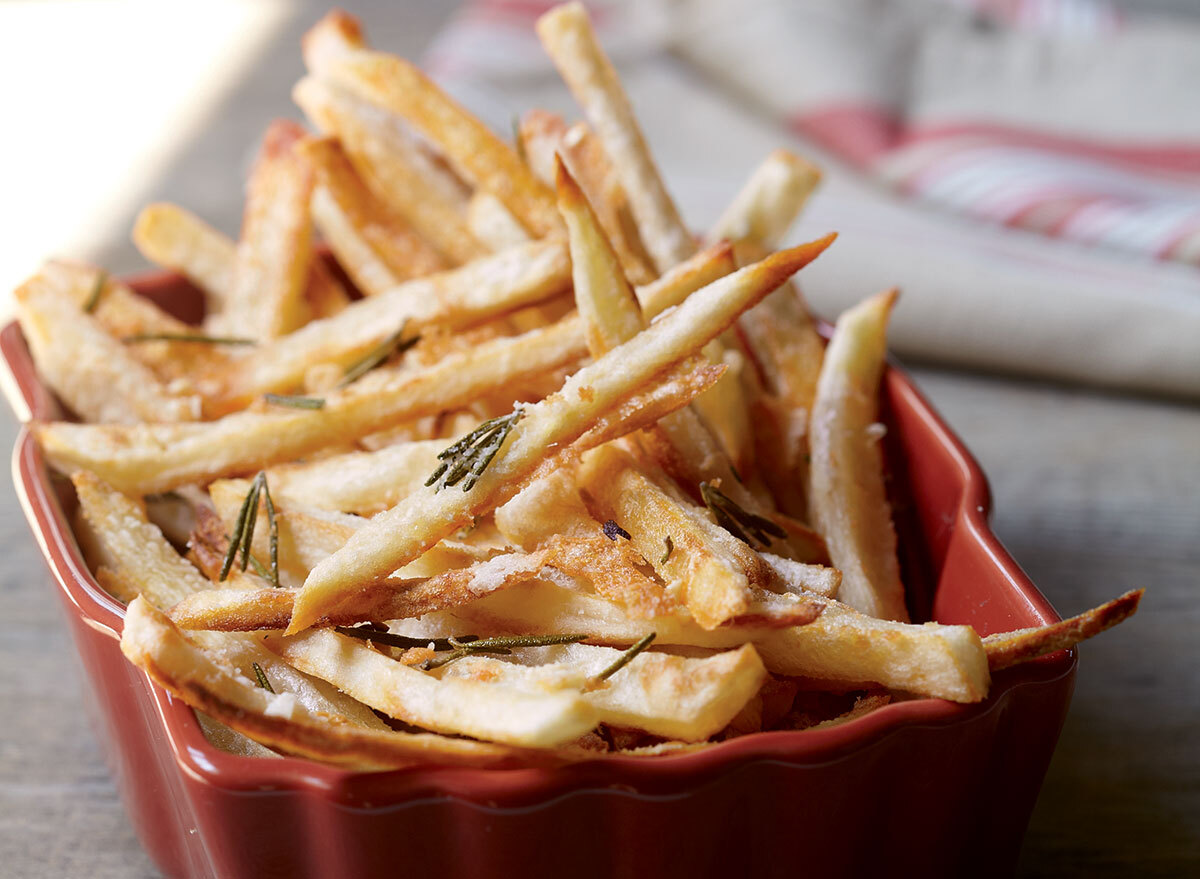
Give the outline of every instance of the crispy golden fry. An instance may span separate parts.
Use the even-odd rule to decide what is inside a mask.
[[[537,179],[514,151],[477,119],[452,100],[416,67],[397,57],[367,50],[358,50],[333,57],[322,73],[332,82],[358,96],[403,117],[441,148],[459,174],[499,199],[532,235],[539,238],[561,229],[549,189]]]
[[[778,247],[787,231],[821,179],[820,169],[812,163],[784,149],[776,149],[755,170],[708,235],[710,241],[728,240],[738,242],[747,239],[769,250]]]
[[[269,126],[248,183],[243,225],[228,299],[205,317],[205,327],[215,335],[242,336],[258,339],[276,338],[306,323],[310,313],[304,296],[311,257],[311,227],[308,208],[314,177],[293,147],[306,134],[300,126],[288,120],[276,120]]]
[[[396,117],[323,80],[310,76],[301,80],[293,90],[293,98],[313,123],[324,133],[337,136],[359,175],[373,193],[405,218],[423,239],[429,242],[450,263],[461,264],[485,255],[489,249],[473,237],[466,223],[467,191],[461,183],[420,149]]]
[[[1063,649],[1067,649],[1116,625],[1134,614],[1144,593],[1144,588],[1127,592],[1117,598],[1074,617],[1051,624],[990,635],[982,639],[990,670],[994,672]]]
[[[878,421],[880,384],[886,353],[886,322],[898,294],[891,289],[864,302],[840,316],[820,374],[810,430],[812,457],[809,505],[814,523],[826,540],[834,566],[843,572],[841,595],[845,602],[870,616],[904,621],[908,619],[896,552],[896,538],[884,484],[881,438],[871,427]]]
[[[506,249],[530,240],[528,233],[502,203],[496,197],[485,191],[476,191],[468,202],[467,214],[468,225],[475,237],[494,251]]]
[[[58,423],[35,425],[33,431],[52,465],[68,473],[78,468],[90,469],[118,488],[137,494],[152,493],[267,466],[308,454],[329,445],[354,439],[422,415],[429,415],[463,406],[488,391],[546,373],[579,360],[584,353],[581,328],[576,320],[569,319],[559,324],[518,337],[498,339],[461,354],[452,354],[430,367],[402,371],[380,368],[328,397],[322,410],[289,410],[264,414],[248,412],[233,414],[214,422],[188,425],[89,425]]]
[[[551,558],[546,549],[529,553],[502,553],[464,568],[446,571],[424,579],[390,578],[379,586],[366,588],[351,596],[329,615],[316,622],[316,628],[417,617],[472,601],[499,589],[534,579]],[[170,616],[180,628],[226,631],[285,630],[290,621],[295,596],[294,590],[274,588],[240,589],[208,589],[191,594],[172,607]]]
[[[208,582],[169,545],[157,528],[148,522],[140,505],[106,485],[89,473],[80,472],[73,478],[83,514],[108,566],[101,584],[114,586],[114,594],[129,603],[138,597],[160,609],[169,607],[191,594],[208,590]],[[206,651],[247,677],[253,677],[252,667],[255,662],[265,671],[279,691],[289,693],[308,710],[342,718],[349,724],[374,729],[386,728],[368,708],[321,683],[312,681],[264,649],[253,636],[222,633],[198,633],[195,640]]]
[[[682,220],[658,173],[628,98],[609,60],[600,46],[582,3],[569,3],[554,8],[539,18],[536,28],[541,41],[599,137],[628,198],[643,243],[660,274],[691,256],[696,250],[695,242]]]
[[[649,651],[641,653],[602,685],[584,692],[583,698],[598,711],[598,721],[617,727],[643,730],[651,734],[684,741],[703,741],[723,729],[749,698],[756,694],[768,675],[752,645],[698,659]],[[619,650],[582,644],[570,644],[524,651],[539,654],[534,666],[483,656],[467,657],[441,669],[441,678],[490,681],[535,692],[578,690],[620,656]]]
[[[572,375],[557,393],[525,408],[477,482],[467,484],[470,492],[428,490],[414,495],[393,509],[378,515],[340,550],[312,571],[297,603],[289,633],[301,630],[348,590],[375,581],[419,555],[439,539],[509,498],[532,473],[548,450],[565,447],[587,432],[601,417],[669,367],[674,366],[731,324],[739,312],[751,306],[823,251],[834,236],[779,253],[693,294],[682,306],[624,344]]]
[[[546,748],[566,744],[595,727],[599,712],[578,693],[565,690],[532,692],[496,683],[450,677],[440,678],[395,661],[360,640],[328,631],[312,631],[293,637],[267,636],[265,645],[302,671],[332,683],[342,691],[399,720],[437,732],[462,735],[523,747]]]
[[[774,576],[774,582],[785,591],[801,594],[815,594],[830,598],[836,597],[841,583],[841,572],[834,568],[818,565],[802,563],[773,554],[764,550],[758,554],[771,569]]]
[[[219,313],[228,309],[233,288],[237,249],[235,242],[183,208],[169,203],[155,203],[143,208],[135,223],[132,237],[136,246],[149,261],[182,274],[205,294],[206,313]],[[327,317],[344,308],[350,299],[343,287],[328,271],[320,259],[312,259],[305,295],[314,317]]]
[[[598,138],[585,124],[579,123],[569,128],[560,115],[541,110],[532,110],[522,115],[518,136],[527,163],[536,175],[548,185],[555,186],[555,168],[556,156],[562,160],[587,194],[597,212],[600,222],[619,257],[626,276],[634,283],[643,284],[651,283],[657,275],[638,235],[636,226],[629,211],[628,199]]]
[[[756,591],[750,605],[749,622],[706,630],[684,617],[665,616],[651,620],[631,620],[617,604],[573,587],[552,584],[543,580],[515,586],[465,605],[412,622],[412,629],[398,628],[405,634],[428,636],[467,631],[474,633],[520,631],[532,634],[586,630],[595,641],[623,647],[656,630],[656,644],[727,648],[753,642],[769,672],[789,676],[810,677],[856,685],[869,681],[893,689],[961,702],[976,702],[986,697],[989,681],[987,658],[980,639],[970,627],[930,623],[915,625],[871,618],[839,602],[813,595],[804,596],[804,607],[823,608],[821,613],[805,624],[778,628],[763,625],[765,613],[779,613],[787,608],[778,604],[794,597]]]
[[[39,274],[25,282],[15,293],[19,322],[40,374],[64,403],[80,416],[92,421],[122,423],[191,421],[199,417],[199,398],[174,393],[145,365],[137,360],[123,343],[106,332],[97,318],[84,312],[77,300],[44,275]]]
[[[443,273],[416,279],[352,304],[332,318],[313,322],[285,337],[259,347],[215,378],[223,390],[210,403],[215,412],[231,411],[263,392],[292,390],[301,383],[307,370],[318,364],[349,365],[403,327],[411,337],[430,324],[457,329],[486,320],[505,311],[548,298],[562,291],[570,281],[570,265],[565,246],[560,242],[531,242]]]
[[[385,726],[367,728],[347,723],[298,703],[290,693],[273,694],[251,682],[245,675],[234,673],[182,635],[161,612],[139,596],[128,607],[120,646],[128,659],[147,673],[151,680],[185,702],[235,730],[281,751],[352,767],[397,768],[415,763],[484,766],[540,760],[537,751],[525,754],[500,746],[431,734],[416,734],[393,731]]]
[[[445,268],[445,263],[435,250],[416,234],[406,221],[366,188],[335,137],[304,138],[297,146],[299,153],[314,168],[317,183],[312,202],[313,217],[343,267],[364,295],[374,295],[391,288],[400,281],[429,274]]]
[[[354,16],[340,9],[331,10],[303,35],[301,42],[301,48],[305,66],[311,71],[319,73],[326,69],[333,60],[353,50],[367,48],[367,44],[360,21]]]
[[[632,544],[689,609],[699,625],[707,630],[748,612],[751,585],[764,586],[770,582],[769,568],[751,548],[708,519],[704,511],[671,490],[664,479],[656,480],[644,473],[632,457],[610,444],[589,452],[579,476],[581,486],[596,506],[596,518],[612,519],[630,535]]]
[[[228,298],[233,288],[233,277],[236,258],[236,244],[225,235],[181,207],[168,203],[154,203],[143,208],[137,217],[132,234],[133,242],[147,259],[159,266],[180,272],[205,293],[207,311],[215,315],[233,308]]]

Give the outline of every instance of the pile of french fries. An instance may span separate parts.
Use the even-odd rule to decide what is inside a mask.
[[[77,537],[98,582],[127,606],[121,649],[156,682],[197,709],[212,740],[247,755],[293,754],[361,769],[428,763],[502,766],[675,752],[750,733],[842,723],[902,697],[984,700],[993,670],[1076,643],[1134,612],[1140,591],[1057,626],[981,639],[969,626],[909,623],[884,477],[878,399],[894,290],[874,296],[841,316],[827,349],[790,278],[831,244],[833,236],[783,250],[778,245],[820,177],[811,163],[782,150],[769,155],[704,239],[689,231],[661,180],[623,88],[578,3],[544,14],[537,31],[587,121],[534,110],[521,119],[515,145],[496,136],[405,60],[369,49],[356,19],[335,10],[303,38],[307,74],[293,92],[311,126],[273,121],[249,178],[241,237],[233,242],[177,205],[149,205],[137,220],[133,240],[150,261],[181,273],[205,295],[203,325],[187,325],[91,266],[52,262],[17,290],[21,326],[43,378],[77,419],[33,426],[46,459],[75,483]]]

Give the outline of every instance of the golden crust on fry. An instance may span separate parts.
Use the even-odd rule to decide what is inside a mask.
[[[896,551],[896,537],[885,489],[880,439],[870,428],[878,420],[880,383],[886,352],[886,321],[897,294],[893,289],[872,298],[841,316],[824,360],[813,408],[811,431],[811,478],[809,504],[814,524],[825,537],[833,564],[843,572],[841,595],[845,602],[873,616],[904,621],[908,620]]]
[[[1038,658],[1058,650],[1067,649],[1116,625],[1134,614],[1144,593],[1143,589],[1128,591],[1117,598],[1074,617],[1051,624],[990,635],[982,639],[990,670],[995,671]]]

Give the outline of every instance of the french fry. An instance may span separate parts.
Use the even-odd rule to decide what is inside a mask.
[[[599,137],[627,196],[643,243],[660,274],[692,255],[696,249],[695,242],[682,220],[658,173],[628,98],[611,63],[600,46],[582,4],[568,3],[554,8],[540,17],[536,25],[538,36]]]
[[[400,281],[429,274],[445,268],[445,263],[435,250],[416,234],[406,221],[370,192],[358,176],[337,140],[329,137],[303,139],[297,146],[298,153],[314,168],[317,177],[312,204],[313,218],[343,267],[365,295],[375,295],[393,287]]]
[[[319,73],[326,69],[333,60],[349,52],[368,47],[359,19],[341,9],[332,9],[304,34],[301,41],[302,54],[306,67],[311,71]]]
[[[898,294],[892,289],[863,302],[841,316],[823,363],[813,408],[810,433],[812,458],[809,503],[813,523],[824,536],[834,566],[843,572],[840,596],[846,603],[871,616],[904,621],[908,619],[896,552],[896,538],[885,489],[880,438],[870,427],[878,420],[880,382],[886,353],[886,321]]]
[[[989,684],[988,661],[979,637],[970,627],[929,623],[918,625],[871,618],[839,602],[813,595],[805,596],[806,605],[823,609],[807,624],[779,628],[746,623],[706,630],[685,617],[667,616],[649,620],[631,620],[616,603],[574,588],[538,581],[511,587],[471,603],[412,622],[412,629],[398,628],[402,633],[422,636],[467,631],[482,634],[517,630],[531,634],[571,631],[588,632],[594,642],[626,647],[652,631],[657,632],[656,644],[724,649],[752,642],[769,672],[856,685],[868,682],[911,693],[962,702],[977,702],[986,696]],[[749,619],[757,618],[788,596],[756,592],[751,602]]]
[[[755,303],[823,251],[833,239],[833,235],[775,255],[697,292],[674,312],[571,376],[557,393],[524,409],[524,418],[517,420],[477,481],[468,484],[472,492],[427,490],[410,496],[405,502],[373,519],[340,550],[312,571],[296,604],[289,633],[299,632],[349,589],[375,581],[419,555],[440,538],[507,499],[532,472],[547,450],[555,446],[564,447],[588,431],[601,415],[729,326],[739,312]]]
[[[613,520],[630,535],[632,544],[670,587],[676,591],[700,626],[708,630],[747,612],[751,585],[764,586],[771,580],[767,565],[748,546],[705,517],[704,511],[670,491],[666,486],[643,473],[630,456],[612,445],[594,449],[586,458],[579,475],[582,488],[597,506],[597,517]]]
[[[169,203],[154,203],[143,208],[136,219],[132,237],[139,250],[149,261],[182,274],[205,294],[206,313],[217,314],[229,309],[233,288],[237,249],[236,243],[185,209]],[[349,298],[339,282],[332,277],[319,258],[312,261],[305,295],[314,317],[326,317],[336,313],[348,303]]]
[[[87,425],[58,422],[33,426],[33,432],[52,465],[66,472],[79,468],[92,470],[117,488],[136,494],[147,494],[269,466],[415,418],[466,405],[482,393],[577,362],[584,353],[581,327],[569,318],[562,323],[518,337],[499,339],[458,355],[450,355],[433,366],[405,371],[378,369],[353,384],[326,397],[323,409],[284,411],[266,414],[247,412],[233,414],[216,421],[189,425]]]
[[[269,126],[248,183],[243,225],[228,299],[205,318],[205,327],[214,334],[268,339],[278,337],[304,324],[310,314],[304,297],[311,255],[311,227],[308,208],[313,182],[312,175],[293,147],[306,133],[294,122],[278,119]]]
[[[469,602],[499,589],[536,578],[548,560],[546,550],[527,554],[503,553],[461,569],[449,570],[425,579],[390,580],[378,587],[369,587],[355,594],[330,615],[318,621],[314,628],[417,617]],[[273,588],[216,588],[190,594],[170,609],[170,616],[179,628],[226,631],[284,630],[289,625],[295,597],[294,590]]]
[[[1144,593],[1143,588],[1127,592],[1117,598],[1074,617],[1051,624],[990,635],[982,640],[987,655],[989,668],[993,672],[1040,657],[1059,650],[1067,649],[1116,625],[1134,614]]]
[[[395,661],[356,639],[326,631],[315,630],[296,637],[267,636],[265,645],[302,671],[333,683],[338,689],[399,720],[437,732],[472,736],[479,739],[532,748],[546,748],[566,744],[595,727],[599,713],[577,692],[564,691],[533,693],[496,683],[437,677]]]
[[[446,272],[413,280],[350,305],[332,318],[312,322],[287,336],[256,348],[213,380],[222,388],[209,403],[217,414],[242,406],[258,394],[274,391],[289,391],[301,383],[307,370],[320,363],[346,367],[403,327],[413,336],[431,324],[457,329],[481,322],[507,310],[546,299],[564,289],[570,279],[570,265],[565,246],[554,241],[529,243]]]
[[[534,110],[524,114],[520,122],[518,136],[526,162],[537,176],[548,185],[554,186],[556,156],[561,158],[593,204],[603,227],[619,257],[626,276],[634,283],[645,284],[653,282],[657,275],[638,235],[635,223],[629,213],[628,199],[598,138],[584,123],[569,127],[560,115],[541,110]]]
[[[423,153],[394,116],[321,79],[309,75],[293,88],[293,98],[317,128],[325,133],[337,136],[359,175],[373,193],[406,219],[423,239],[429,242],[449,263],[462,264],[485,255],[489,249],[473,237],[466,223],[467,192],[460,183]]]
[[[22,330],[41,375],[64,403],[80,416],[94,421],[120,423],[192,421],[199,416],[199,398],[172,393],[147,367],[132,356],[127,346],[104,330],[96,318],[84,312],[76,300],[41,275],[35,275],[16,291],[17,311]]]
[[[549,188],[535,177],[513,150],[477,119],[452,100],[416,67],[397,57],[367,50],[358,50],[334,57],[322,72],[335,85],[404,118],[440,147],[460,175],[499,199],[530,234],[539,237],[555,233],[561,228]]]
[[[719,732],[764,683],[767,674],[752,644],[706,657],[693,658],[648,651],[639,654],[615,675],[596,688],[584,691],[583,698],[598,711],[598,721],[614,726],[642,730],[650,734],[683,741],[702,741]],[[529,650],[540,653],[538,665],[526,665],[483,656],[469,656],[441,669],[442,679],[491,681],[536,692],[566,690],[588,686],[587,682],[616,660],[622,651],[582,643]]]
[[[154,203],[143,208],[137,217],[132,234],[133,241],[141,253],[152,263],[181,273],[205,293],[207,311],[216,314],[231,310],[232,304],[227,300],[233,289],[233,277],[236,258],[236,244],[225,235],[181,207],[168,203]]]
[[[820,169],[812,163],[784,149],[776,149],[755,170],[707,236],[710,241],[727,240],[737,242],[747,239],[769,250],[778,247],[787,231],[821,179]]]
[[[127,658],[145,671],[152,681],[184,701],[235,730],[282,751],[355,768],[397,768],[417,763],[480,766],[496,766],[546,760],[537,752],[517,752],[502,746],[433,734],[397,732],[385,727],[364,727],[331,721],[328,717],[288,698],[290,693],[273,694],[226,668],[180,633],[161,612],[139,596],[127,609],[120,647]]]

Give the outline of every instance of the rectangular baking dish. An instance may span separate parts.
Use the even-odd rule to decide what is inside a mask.
[[[118,649],[123,607],[99,587],[84,564],[68,522],[74,499],[66,482],[52,478],[28,430],[22,429],[14,448],[13,482],[58,594],[87,679],[90,714],[126,808],[145,848],[166,875],[194,879],[259,877],[612,876],[1009,875],[1067,710],[1077,665],[1073,649],[995,674],[990,698],[975,706],[930,699],[897,702],[849,723],[825,729],[753,734],[691,753],[653,758],[605,758],[556,769],[483,770],[432,767],[359,774],[299,759],[267,760],[232,755],[209,746],[191,709],[156,687]],[[978,465],[901,370],[892,365],[884,379],[885,444],[910,607],[915,618],[973,625],[981,635],[1056,621],[1058,616],[1003,548],[988,526],[990,492]],[[23,421],[57,418],[59,405],[40,381],[16,323],[0,331],[7,397]],[[132,287],[187,320],[198,317],[198,292],[176,274],[159,273],[130,280]]]

